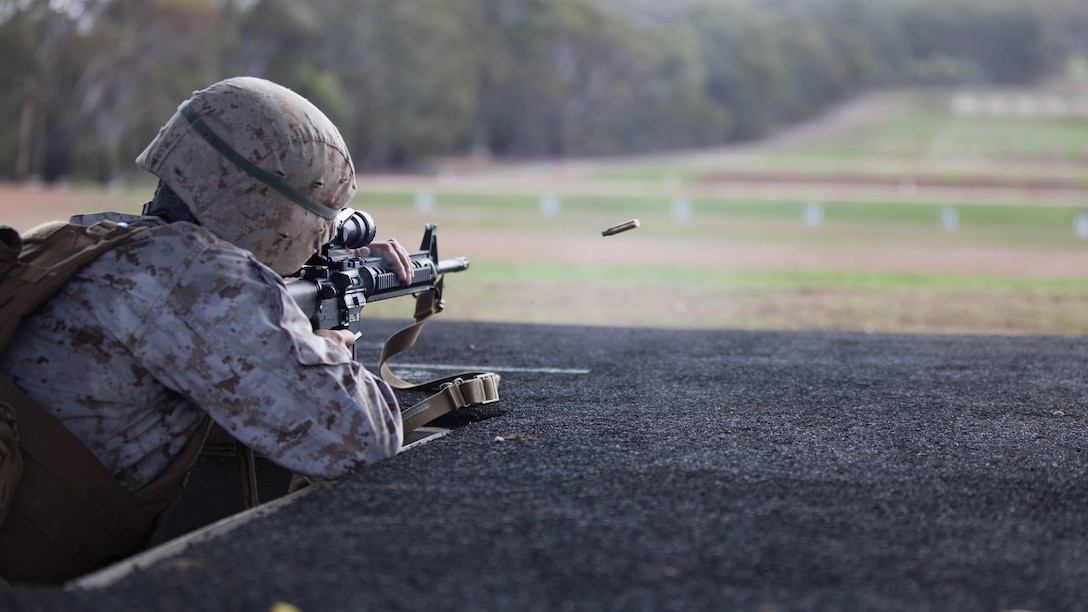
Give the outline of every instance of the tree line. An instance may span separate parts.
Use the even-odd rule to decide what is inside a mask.
[[[505,159],[620,154],[706,146],[754,138],[787,123],[810,117],[835,102],[870,87],[939,84],[1022,85],[1059,73],[1070,54],[1088,53],[1078,33],[1088,29],[1088,11],[1079,0],[689,0],[672,4],[625,0],[0,0],[0,180],[73,179],[107,181],[134,173],[133,159],[190,93],[231,75],[261,76],[291,87],[316,103],[342,129],[359,169],[414,169],[432,157],[476,153]]]

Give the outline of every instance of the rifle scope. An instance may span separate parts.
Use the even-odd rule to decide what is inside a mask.
[[[368,213],[345,207],[337,215],[334,221],[335,227],[335,234],[328,244],[336,248],[357,249],[368,245],[376,238],[376,226],[372,218]]]

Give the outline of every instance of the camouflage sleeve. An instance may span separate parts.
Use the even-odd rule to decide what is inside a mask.
[[[140,359],[162,383],[192,401],[241,442],[284,467],[307,476],[335,478],[357,467],[395,455],[401,446],[402,432],[397,402],[388,385],[348,358],[335,344],[313,333],[307,318],[288,295],[280,278],[244,252],[220,243],[209,248],[191,264],[145,330]]]

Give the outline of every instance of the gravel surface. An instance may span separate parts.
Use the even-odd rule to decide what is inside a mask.
[[[1088,487],[1085,433],[1088,339],[1063,337],[928,336],[801,332],[719,332],[434,322],[424,331],[419,344],[399,360],[404,377],[447,374],[445,367],[482,366],[502,373],[501,401],[444,420],[452,433],[308,494],[267,514],[99,588],[0,588],[0,608],[7,610],[267,610],[282,601],[306,611],[382,609],[609,610],[1081,610],[1088,597]],[[375,339],[397,326],[377,321]],[[376,345],[365,348],[362,361],[376,360]]]

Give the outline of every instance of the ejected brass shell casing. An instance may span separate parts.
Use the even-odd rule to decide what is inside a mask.
[[[633,219],[617,225],[610,227],[602,231],[602,236],[609,236],[633,229],[637,228],[641,225],[638,219]]]

